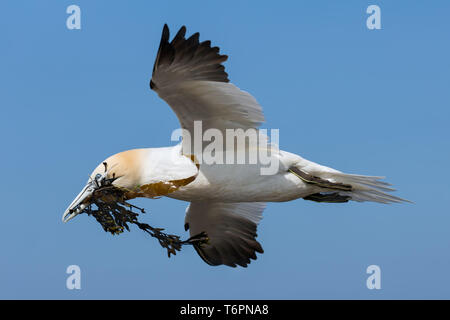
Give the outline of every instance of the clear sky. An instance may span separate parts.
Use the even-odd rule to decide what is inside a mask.
[[[0,298],[72,298],[249,299],[352,298],[360,299],[421,298],[450,298],[450,211],[448,206],[450,187],[449,110],[450,32],[447,1],[187,1],[0,1],[0,105],[1,167]],[[170,133],[179,126],[173,111],[147,87],[164,22],[174,31],[186,24],[189,34],[199,31],[201,40],[210,40],[229,56],[226,66],[232,82],[254,95],[263,107],[267,121],[263,128],[280,128],[280,148],[345,172],[385,176],[398,190],[396,195],[412,200],[416,204],[386,205],[370,203],[322,204],[301,200],[269,204],[259,227],[259,238],[266,252],[246,268],[208,267],[189,246],[170,260],[156,241],[137,229],[115,237],[105,233],[93,218],[83,215],[64,225],[60,216],[85,183],[90,172],[106,157],[129,148],[171,146]],[[170,199],[134,201],[147,209],[146,222],[184,237],[184,214],[187,203]],[[81,7],[81,30],[66,29],[67,7],[73,3]],[[82,290],[66,289],[66,267],[80,265]],[[381,30],[368,30],[366,8],[373,3],[381,7]],[[381,290],[368,290],[366,284],[368,265],[381,267]]]

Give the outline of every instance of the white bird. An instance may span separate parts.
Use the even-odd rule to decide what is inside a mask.
[[[227,60],[227,56],[219,54],[219,48],[211,46],[210,41],[199,42],[199,32],[185,39],[186,27],[182,27],[169,43],[169,29],[165,24],[153,71],[150,87],[175,111],[183,130],[183,142],[173,147],[128,150],[111,156],[100,163],[90,176],[88,183],[63,214],[63,221],[67,222],[92,203],[92,195],[99,187],[103,178],[111,181],[113,187],[123,191],[125,200],[141,197],[153,198],[163,196],[190,202],[186,210],[185,229],[190,231],[191,237],[204,231],[208,236],[208,243],[196,244],[195,248],[203,260],[210,265],[247,266],[251,259],[256,259],[256,252],[263,253],[263,249],[257,240],[256,230],[266,203],[288,201],[299,198],[320,202],[369,201],[387,203],[408,201],[387,193],[394,190],[381,177],[346,174],[336,170],[307,160],[297,155],[270,147],[270,162],[276,164],[276,171],[272,174],[261,174],[264,165],[260,162],[239,164],[199,163],[198,159],[206,149],[204,140],[199,150],[193,152],[187,144],[192,142],[195,135],[194,121],[201,121],[203,131],[214,129],[225,136],[227,129],[257,129],[264,120],[262,109],[253,96],[230,83],[222,63]],[[261,145],[248,145],[244,148],[246,152],[261,150]],[[215,155],[225,155],[238,149],[225,147]]]

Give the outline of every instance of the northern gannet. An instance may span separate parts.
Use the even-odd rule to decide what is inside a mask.
[[[215,148],[214,157],[228,156],[231,151],[233,161],[199,162],[208,147],[204,139],[196,144],[195,138],[197,127],[201,125],[201,134],[207,131],[227,137],[226,131],[242,132],[251,129],[258,133],[259,140],[263,141],[265,136],[256,130],[264,120],[262,109],[253,96],[230,83],[222,63],[227,60],[227,56],[219,54],[219,47],[211,47],[211,41],[199,42],[199,32],[185,39],[186,27],[182,27],[169,43],[169,28],[165,24],[149,87],[166,101],[176,114],[182,127],[182,143],[171,147],[128,150],[111,156],[99,164],[92,173],[87,184],[63,214],[63,221],[67,222],[85,209],[91,202],[92,195],[105,180],[110,181],[112,187],[122,190],[126,200],[141,197],[153,198],[163,196],[190,202],[185,214],[185,229],[190,231],[191,236],[204,232],[208,235],[209,242],[195,245],[195,249],[203,260],[210,265],[247,266],[251,259],[256,259],[256,252],[263,253],[263,249],[257,239],[256,230],[266,203],[288,201],[300,198],[313,201],[342,203],[350,200],[390,203],[407,201],[388,193],[394,191],[387,182],[380,181],[383,177],[346,174],[336,170],[307,160],[295,154],[280,150],[268,144],[249,143],[242,147],[227,144],[214,138],[216,143],[222,142],[222,148]],[[263,174],[262,169],[267,165],[259,159],[255,162],[236,163],[234,154],[242,149],[246,155],[254,151],[268,151],[268,158],[275,168],[274,172]]]

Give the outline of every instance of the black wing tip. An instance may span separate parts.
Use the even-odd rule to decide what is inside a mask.
[[[211,266],[216,266],[225,265],[229,267],[235,268],[238,266],[245,268],[247,268],[250,263],[254,260],[257,260],[257,256],[256,253],[263,254],[264,251],[260,243],[256,240],[254,240],[255,243],[248,249],[252,250],[252,253],[244,258],[241,255],[238,259],[228,260],[221,256],[219,259],[211,260],[207,255],[200,245],[196,244],[193,245],[197,253],[201,258],[204,262]]]
[[[186,33],[187,29],[185,25],[181,26],[177,33],[178,34],[180,34],[180,36],[184,37]]]
[[[170,32],[169,28],[167,24],[164,24],[163,30],[161,36],[160,47],[160,49],[163,43],[168,44],[169,42],[170,36]]]
[[[229,82],[228,75],[224,70],[217,71],[216,67],[224,62],[228,59],[228,55],[221,55],[219,47],[211,47],[211,41],[207,40],[199,43],[200,33],[196,32],[187,39],[185,38],[187,29],[185,25],[181,27],[170,42],[170,32],[168,24],[166,22],[163,27],[160,44],[153,68],[153,78],[159,66],[164,65],[170,66],[177,59],[177,53],[182,56],[187,55],[186,63],[192,62],[193,64],[209,66],[212,72],[202,69],[202,73],[191,72],[190,76],[192,80],[204,80],[222,82]],[[155,81],[151,78],[150,85],[151,90],[157,88]]]
[[[218,266],[222,263],[216,263],[209,260],[205,255],[203,251],[199,245],[198,244],[194,244],[193,246],[197,253],[205,263],[211,266]]]

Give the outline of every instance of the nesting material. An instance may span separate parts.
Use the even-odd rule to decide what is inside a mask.
[[[93,216],[102,227],[104,231],[116,235],[121,234],[125,230],[130,231],[129,225],[133,224],[151,236],[157,239],[160,245],[167,250],[168,256],[176,255],[176,251],[180,251],[183,245],[200,245],[208,242],[207,235],[203,232],[184,241],[178,236],[170,234],[164,233],[162,228],[155,228],[147,224],[138,221],[139,213],[132,210],[133,209],[141,213],[145,213],[144,209],[137,207],[126,202],[123,198],[123,193],[119,190],[110,186],[105,186],[95,191],[91,200],[91,204],[84,209],[82,213],[86,213],[90,216]]]

